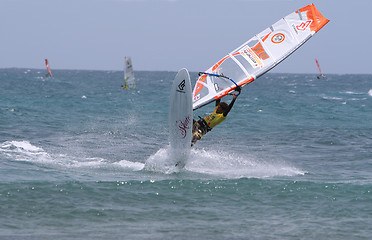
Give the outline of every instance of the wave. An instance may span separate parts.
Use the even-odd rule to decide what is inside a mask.
[[[321,95],[322,99],[327,100],[339,101],[343,101],[342,104],[346,104],[346,101],[364,101],[368,99],[364,97],[360,98],[346,98],[331,96]],[[372,95],[372,90],[371,93]]]
[[[65,154],[51,154],[46,152],[43,148],[33,145],[28,141],[6,141],[1,144],[0,148],[0,152],[6,156],[13,161],[21,161],[45,165],[52,166],[56,166],[65,168],[86,169],[105,169],[116,170],[129,169],[135,171],[142,170],[144,166],[144,163],[133,162],[125,160],[122,160],[118,162],[110,162],[103,158],[93,157],[89,157],[73,156]]]
[[[48,161],[49,157],[50,158],[48,154],[41,148],[33,145],[28,141],[5,141],[0,147],[0,151],[12,159],[19,161],[30,161],[43,162]]]
[[[346,100],[350,101],[363,101],[368,99],[366,98],[350,98]]]
[[[345,100],[343,98],[339,97],[333,97],[324,95],[320,96],[323,98],[321,99],[328,100]]]
[[[365,93],[366,92],[361,92],[347,91],[342,91],[339,93],[343,94],[358,95],[364,95]]]

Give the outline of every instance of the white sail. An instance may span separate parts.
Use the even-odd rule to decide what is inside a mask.
[[[205,74],[201,74],[195,85],[193,92],[193,109],[199,108],[225,96],[234,90],[238,85],[242,87],[264,74],[277,65],[296,50],[324,26],[330,21],[323,17],[313,4],[304,7],[292,13],[278,21],[268,28],[259,33],[231,52],[207,70]],[[211,76],[214,75],[223,75],[226,77]]]
[[[132,62],[130,57],[125,57],[124,74],[124,79],[125,85],[122,87],[127,89],[134,88],[135,88],[135,79],[133,69]]]

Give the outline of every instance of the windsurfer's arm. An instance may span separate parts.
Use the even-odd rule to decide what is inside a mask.
[[[236,100],[236,99],[240,93],[241,89],[239,86],[237,89],[236,87],[236,91],[238,91],[238,93],[236,93],[233,95],[233,99],[230,103],[226,110],[224,111],[223,116],[226,117],[232,108]]]
[[[216,108],[219,104],[221,100],[222,99],[218,99],[217,101],[216,99],[216,106],[215,104]]]

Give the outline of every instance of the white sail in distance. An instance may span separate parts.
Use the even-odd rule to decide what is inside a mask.
[[[125,86],[124,84],[123,88],[130,89],[130,88],[134,89],[135,87],[135,80],[133,68],[131,58],[129,57],[125,57],[124,72],[124,80]]]

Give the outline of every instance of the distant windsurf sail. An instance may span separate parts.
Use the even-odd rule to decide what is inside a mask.
[[[48,73],[44,76],[48,77],[53,77],[53,76],[50,69],[48,59],[45,59],[45,62]]]
[[[124,75],[124,87],[122,84],[122,88],[126,89],[130,89],[130,88],[134,89],[135,87],[135,79],[133,69],[132,62],[130,57],[125,57]]]
[[[320,75],[317,76],[318,79],[323,78],[325,78],[325,76],[322,72],[318,61],[319,60],[315,59],[316,64],[319,71]]]
[[[238,85],[242,87],[248,84],[272,69],[296,50],[308,40],[325,25],[330,21],[322,16],[315,6],[312,4],[304,7],[292,13],[278,21],[231,52],[203,73],[201,73],[195,85],[193,92],[193,110],[197,109],[225,96],[234,90]]]

